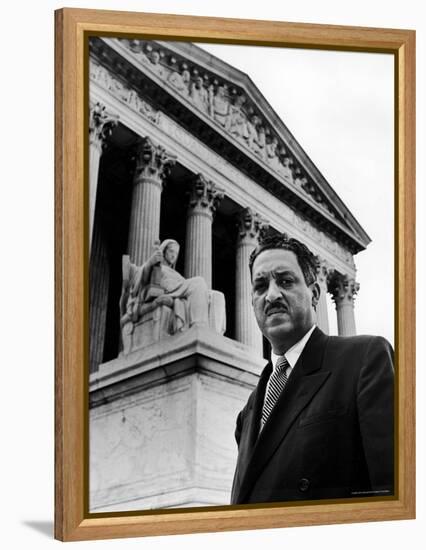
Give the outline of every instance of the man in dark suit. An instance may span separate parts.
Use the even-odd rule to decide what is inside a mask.
[[[393,350],[384,338],[371,336],[337,337],[328,336],[315,326],[315,311],[321,290],[316,280],[316,259],[303,243],[282,234],[262,239],[251,257],[250,268],[252,279],[252,301],[258,325],[272,346],[272,359],[262,373],[257,386],[238,416],[235,434],[239,450],[231,500],[232,504],[393,495],[394,490],[393,443]]]

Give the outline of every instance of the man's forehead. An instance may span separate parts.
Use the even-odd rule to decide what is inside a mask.
[[[265,272],[274,271],[301,271],[297,258],[297,257],[293,251],[281,249],[268,249],[261,252],[256,258],[253,265],[253,277],[260,275]]]

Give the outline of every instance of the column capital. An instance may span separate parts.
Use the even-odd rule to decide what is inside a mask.
[[[353,305],[355,297],[358,292],[360,287],[359,283],[347,275],[343,275],[335,271],[334,271],[329,280],[329,290],[336,305],[338,307],[345,305]]]
[[[158,179],[161,185],[162,180],[168,176],[171,168],[175,163],[177,158],[176,155],[167,152],[163,146],[154,144],[152,140],[148,137],[143,137],[137,145],[136,154],[136,160],[135,183],[139,182],[142,179],[147,178]]]
[[[319,256],[316,256],[316,260],[317,266],[316,264],[317,277],[318,283],[323,286],[327,286],[328,281],[331,273],[331,267],[328,261],[323,258]]]
[[[90,109],[89,118],[89,136],[90,144],[97,146],[100,150],[104,145],[106,140],[111,134],[113,129],[117,126],[119,118],[118,116],[107,111],[106,106],[98,102]]]
[[[196,210],[200,213],[206,213],[210,215],[213,215],[224,195],[223,191],[216,186],[211,180],[207,180],[202,174],[198,174],[194,179],[190,187],[188,204],[190,209]]]
[[[267,221],[262,218],[259,214],[255,212],[250,208],[245,208],[237,214],[238,240],[240,243],[257,241],[260,231],[268,225]]]

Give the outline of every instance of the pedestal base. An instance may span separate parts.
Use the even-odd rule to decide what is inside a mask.
[[[105,364],[90,378],[90,512],[138,510],[158,508],[228,505],[237,453],[234,435],[236,417],[257,382],[258,376],[265,362],[262,358],[253,356],[250,348],[220,335],[209,329],[195,326],[185,332]]]

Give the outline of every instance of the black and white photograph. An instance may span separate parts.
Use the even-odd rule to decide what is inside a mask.
[[[48,550],[60,542],[78,542],[78,548],[173,550],[261,549],[402,550],[408,543],[416,550],[426,538],[426,401],[421,394],[426,382],[425,317],[426,293],[426,163],[426,22],[420,2],[259,1],[111,0],[32,2],[5,3],[3,32],[2,141],[2,320],[3,546],[8,549]]]
[[[394,376],[395,318],[395,180],[394,59],[391,54],[157,40],[136,36],[91,35],[88,40],[88,115],[89,385],[89,512],[93,514],[148,510],[382,498],[395,497]]]

